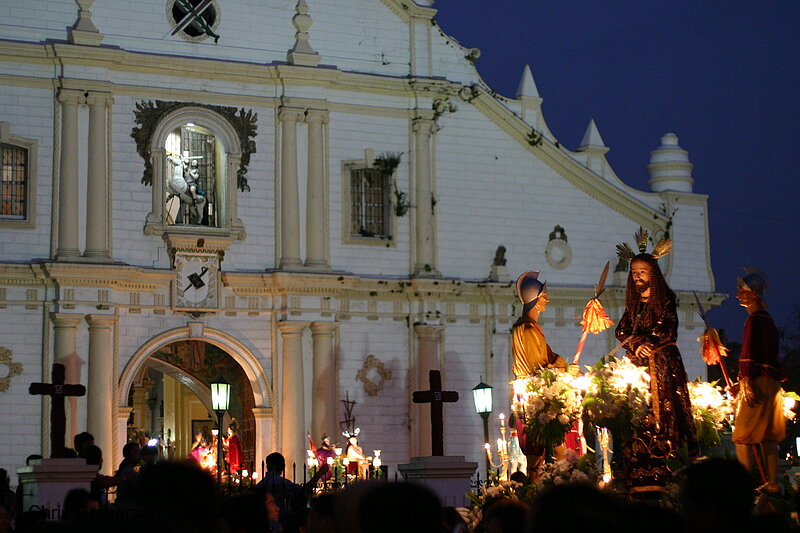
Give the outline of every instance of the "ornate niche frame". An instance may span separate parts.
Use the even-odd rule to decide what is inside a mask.
[[[211,235],[241,240],[247,236],[244,226],[238,215],[238,191],[250,191],[246,176],[251,154],[256,151],[254,139],[257,128],[257,114],[243,109],[184,102],[157,101],[141,101],[136,104],[135,121],[139,125],[132,130],[131,137],[135,140],[138,152],[146,164],[141,182],[152,187],[152,210],[147,217],[144,230],[147,235],[186,234]],[[178,127],[188,123],[196,123],[211,131],[222,146],[222,156],[218,162],[218,175],[222,182],[222,194],[218,208],[220,213],[218,227],[167,225],[165,214],[165,180],[169,172],[165,147],[167,136]]]

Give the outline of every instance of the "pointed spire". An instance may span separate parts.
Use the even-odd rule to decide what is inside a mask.
[[[516,97],[519,98],[524,97],[539,98],[540,96],[529,65],[526,64],[518,87]]]
[[[600,148],[608,150],[599,132],[594,119],[591,119],[580,145],[578,149],[579,151],[589,149],[589,148],[596,149]]]

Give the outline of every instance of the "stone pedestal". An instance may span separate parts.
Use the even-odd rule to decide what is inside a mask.
[[[491,266],[489,280],[495,282],[506,282],[511,281],[508,269],[506,265],[493,265]]]
[[[471,478],[478,466],[478,462],[467,462],[464,456],[428,456],[424,457],[413,457],[410,463],[398,465],[398,469],[406,478],[408,482],[416,483],[426,486],[439,496],[443,506],[463,507],[467,505],[466,495],[471,489]]]
[[[95,465],[87,465],[84,459],[68,459],[61,458],[35,460],[31,466],[20,467],[17,471],[19,482],[23,488],[22,506],[23,512],[34,510],[46,509],[48,513],[48,519],[59,520],[63,505],[65,496],[71,489],[82,488],[90,491],[90,484],[97,474],[99,468]]]

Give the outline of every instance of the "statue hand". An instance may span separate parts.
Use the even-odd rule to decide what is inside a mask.
[[[569,365],[568,366],[568,372],[572,377],[576,377],[579,375],[580,371],[580,366],[577,364],[571,364]]]
[[[653,352],[651,343],[646,343],[641,345],[636,349],[635,354],[640,357],[649,358]]]

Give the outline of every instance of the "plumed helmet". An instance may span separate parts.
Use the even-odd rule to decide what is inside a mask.
[[[744,277],[737,277],[738,285],[743,285],[761,297],[765,295],[767,288],[767,276],[762,269],[755,267],[743,267],[746,274]]]
[[[527,314],[536,304],[540,296],[546,289],[546,283],[542,283],[538,278],[540,271],[528,271],[519,276],[516,283],[517,294],[520,300],[523,304],[523,315]]]

